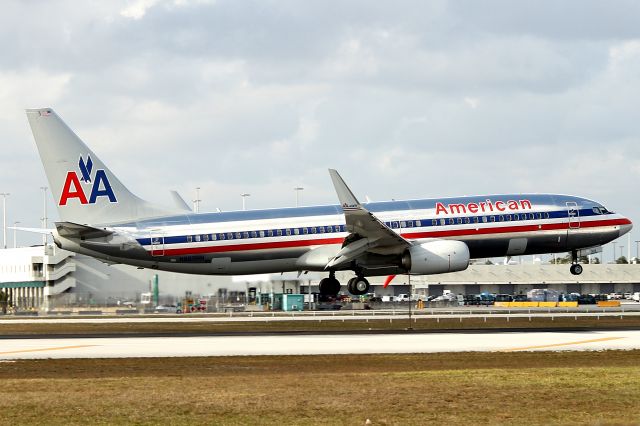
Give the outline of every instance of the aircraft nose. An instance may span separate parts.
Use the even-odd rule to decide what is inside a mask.
[[[620,225],[619,232],[619,236],[621,236],[629,232],[630,232],[633,227],[633,225],[631,221],[629,219],[625,218],[625,221],[626,223]]]

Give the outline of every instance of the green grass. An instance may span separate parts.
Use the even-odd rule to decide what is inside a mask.
[[[290,424],[363,425],[368,418],[374,424],[443,424],[452,425],[485,424],[640,424],[640,351],[609,351],[603,352],[462,353],[406,355],[371,355],[125,359],[38,360],[0,363],[0,424],[223,424]]]

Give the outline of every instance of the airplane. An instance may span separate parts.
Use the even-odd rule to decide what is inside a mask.
[[[51,231],[55,244],[62,249],[95,257],[107,263],[120,263],[145,268],[195,274],[230,275],[319,271],[329,274],[318,283],[321,295],[337,295],[342,286],[335,276],[336,271],[353,271],[355,276],[348,281],[346,290],[355,295],[367,294],[370,285],[366,277],[400,274],[425,275],[460,271],[467,268],[471,259],[564,252],[571,253],[570,273],[578,275],[584,270],[578,262],[579,255],[594,250],[630,231],[633,224],[628,218],[609,210],[597,202],[576,196],[553,194],[507,194],[360,203],[336,170],[328,170],[340,204],[290,208],[207,213],[193,213],[184,202],[169,208],[152,204],[132,194],[51,108],[27,109],[26,114],[61,218]]]

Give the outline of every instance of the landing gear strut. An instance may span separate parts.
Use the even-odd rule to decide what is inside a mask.
[[[335,271],[330,271],[329,277],[322,279],[319,284],[319,291],[321,295],[326,296],[334,296],[338,294],[340,290],[341,285],[339,281],[335,277]]]
[[[572,264],[570,268],[570,272],[574,275],[579,275],[583,272],[583,268],[578,262],[577,250],[576,252],[575,250],[571,252],[572,256]]]

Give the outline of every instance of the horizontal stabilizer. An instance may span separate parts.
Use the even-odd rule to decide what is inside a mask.
[[[57,222],[55,223],[59,236],[66,238],[72,238],[87,239],[105,237],[113,234],[113,232],[108,230],[69,222]]]
[[[53,229],[34,228],[20,227],[7,227],[8,229],[26,232],[49,235],[53,233]]]

